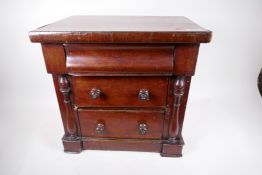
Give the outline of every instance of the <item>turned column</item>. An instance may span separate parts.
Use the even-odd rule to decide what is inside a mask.
[[[59,89],[63,96],[63,99],[65,107],[65,134],[64,139],[68,141],[73,141],[78,139],[77,132],[77,127],[76,123],[74,119],[74,114],[71,102],[70,95],[70,91],[71,91],[69,82],[66,75],[59,75],[58,77]]]
[[[180,142],[179,131],[181,126],[180,125],[179,117],[181,112],[181,100],[185,93],[186,77],[184,76],[177,76],[174,81],[173,89],[174,89],[173,93],[174,97],[173,110],[169,127],[169,138],[168,142],[174,144],[179,144]]]

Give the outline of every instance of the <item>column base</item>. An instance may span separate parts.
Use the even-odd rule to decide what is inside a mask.
[[[62,139],[63,144],[64,148],[64,152],[69,153],[80,153],[82,150],[82,142],[80,137],[78,137],[73,139],[70,137],[66,137],[65,135]]]
[[[162,149],[160,155],[163,157],[182,157],[182,151],[184,144],[184,142],[182,138],[180,138],[180,140],[176,142],[170,142],[168,141],[163,143],[162,145]]]

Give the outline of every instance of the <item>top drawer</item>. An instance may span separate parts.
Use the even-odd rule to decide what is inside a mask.
[[[74,103],[79,106],[84,107],[142,107],[161,107],[166,105],[166,101],[168,82],[168,77],[110,77],[83,76],[70,76],[71,81],[71,85]]]
[[[91,73],[154,73],[161,74],[168,73],[172,73],[173,69],[173,63],[174,47],[169,45],[162,45],[158,44],[152,45],[116,44],[112,45],[98,44],[65,44],[66,58],[66,68],[68,72]]]

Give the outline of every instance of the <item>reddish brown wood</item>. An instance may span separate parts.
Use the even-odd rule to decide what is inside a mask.
[[[58,75],[57,79],[58,79],[59,90],[63,97],[64,107],[63,106],[64,112],[64,119],[65,129],[66,131],[64,136],[63,139],[62,138],[65,148],[64,150],[67,152],[80,152],[81,148],[81,143],[80,138],[77,132],[77,123],[75,114],[73,111],[70,97],[71,89],[69,83],[69,81],[66,75]]]
[[[66,58],[64,49],[63,45],[55,44],[42,44],[42,49],[45,61],[46,67],[48,73],[57,73],[55,74],[62,73],[66,73]]]
[[[163,134],[163,138],[164,140],[168,140],[169,138],[169,124],[171,121],[171,119],[173,114],[174,98],[174,83],[175,77],[170,77],[169,81],[168,94],[167,102],[166,111]],[[191,77],[189,76],[190,77],[185,77],[185,83],[184,94],[182,98],[181,99],[181,103],[179,109],[179,119],[178,117],[179,125],[179,137],[182,138],[181,134],[183,125],[184,117],[186,109],[187,102],[190,86],[191,81]]]
[[[183,144],[165,144],[165,143],[162,145],[161,156],[166,157],[180,157],[182,156],[182,152]]]
[[[182,135],[182,129],[185,115],[187,103],[190,87],[191,81],[191,76],[187,76],[189,77],[186,77],[185,83],[184,94],[181,100],[180,108],[179,113],[179,135],[181,141]],[[183,144],[183,141],[182,142]]]
[[[125,139],[129,138],[146,139],[161,139],[162,135],[163,119],[164,115],[163,111],[149,111],[123,110],[79,110],[79,117],[81,128],[82,133],[82,137],[110,138],[121,138]],[[139,124],[143,124],[142,123],[147,125],[147,131],[145,134],[141,134],[139,128]],[[98,124],[104,124],[104,131],[97,133],[96,130]]]
[[[74,140],[67,137],[70,136],[70,133],[69,133],[67,128],[68,122],[67,123],[68,118],[66,117],[70,114],[66,111],[69,111],[65,108],[68,108],[68,104],[64,103],[64,97],[62,93],[60,91],[59,81],[59,77],[61,77],[61,75],[53,74],[53,80],[56,92],[58,102],[60,110],[61,116],[63,122],[64,130],[65,133],[62,139],[64,147],[64,151],[67,152],[72,152],[77,153],[81,152],[82,148],[82,143],[80,137],[81,135],[79,129],[81,127],[77,127],[78,131],[76,135],[78,137]],[[76,118],[75,113],[69,113],[71,114],[70,118],[72,118],[76,121],[75,116]],[[78,124],[77,126],[79,126]]]
[[[172,114],[169,126],[169,143],[175,144],[180,142],[179,133],[180,127],[179,122],[180,124],[179,118],[180,114],[180,110],[182,98],[185,92],[186,78],[185,76],[177,76],[174,81],[174,88],[173,86],[174,92],[174,97],[173,110],[173,114]]]
[[[53,43],[205,43],[211,41],[211,31],[205,29],[192,22],[192,21],[184,17],[176,17],[172,16],[168,17],[152,16],[111,16],[73,16],[49,25],[44,26],[36,30],[30,32],[30,38],[32,42]]]
[[[113,150],[132,151],[139,151],[156,152],[160,152],[161,150],[162,144],[161,140],[152,140],[144,139],[146,140],[136,139],[114,139],[94,138],[84,138],[83,141],[83,149],[102,150]]]
[[[169,122],[172,115],[173,105],[173,85],[172,87],[173,83],[173,77],[170,76],[168,80],[167,98],[166,109],[164,123],[163,134],[163,138],[164,140],[168,140],[169,136],[169,130],[168,132],[169,126]]]
[[[173,71],[173,57],[174,47],[166,45],[140,45],[118,44],[112,45],[76,44],[65,44],[65,49],[67,57],[66,61],[66,65],[68,72],[95,72],[106,73],[110,72],[119,73],[170,73]]]
[[[65,105],[63,97],[63,95],[60,91],[60,89],[58,79],[58,75],[54,74],[51,76],[53,77],[53,81],[55,89],[58,102],[59,107],[62,120],[65,134],[65,135],[69,134],[67,133],[66,124],[66,120]]]
[[[81,152],[83,148],[82,147],[82,141],[80,139],[74,140],[69,140],[65,137],[62,138],[64,148],[64,152],[71,153],[79,153]]]
[[[116,73],[112,72],[108,73],[102,73],[98,72],[92,73],[74,73],[70,72],[67,74],[74,76],[90,76],[107,77],[122,77],[120,76],[125,77],[135,76],[146,77],[163,76],[171,76],[174,74],[170,72],[171,73],[129,73],[125,72],[119,73],[118,72]]]
[[[75,140],[77,137],[77,133],[76,135],[77,130],[76,127],[76,123],[73,117],[73,112],[70,97],[70,91],[71,91],[68,79],[67,78],[65,75],[59,75],[58,78],[60,90],[60,94],[61,92],[63,95],[64,102],[65,106],[65,110],[66,128],[68,134],[65,136],[70,140]]]
[[[202,28],[185,17],[120,17],[76,16],[40,28],[29,33],[32,42],[38,42],[42,43],[42,48],[48,73],[52,73],[64,127],[65,133],[63,139],[64,151],[77,153],[84,149],[123,150],[160,152],[162,156],[181,157],[183,145],[182,129],[191,79],[195,72],[199,47],[200,43],[209,42],[211,38],[211,31]]]
[[[125,107],[147,107],[166,106],[166,93],[168,82],[166,77],[112,77],[82,77],[78,76],[72,78],[72,82],[74,103],[79,106],[92,107],[96,106]],[[141,89],[146,89],[149,91],[150,99],[145,101],[139,99],[138,95]],[[90,93],[93,88],[97,88],[101,89],[101,94],[100,98],[94,99],[90,96]]]
[[[180,45],[175,45],[174,64],[174,70],[173,72],[177,75],[185,75],[190,76],[194,75],[195,71],[196,64],[197,62],[197,58],[198,54],[199,44],[178,44]]]

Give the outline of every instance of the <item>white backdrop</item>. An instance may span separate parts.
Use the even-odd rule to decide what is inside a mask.
[[[61,174],[133,174],[166,174],[170,173],[183,174],[245,174],[260,175],[262,171],[262,100],[257,89],[257,76],[262,66],[262,0],[181,0],[91,0],[47,0],[43,1],[35,0],[0,0],[0,6],[0,100],[0,175]],[[186,16],[202,26],[213,31],[213,37],[210,44],[201,44],[196,74],[192,81],[183,133],[186,144],[184,148],[184,157],[176,159],[159,157],[159,154],[151,153],[96,151],[85,151],[77,155],[63,153],[61,138],[63,134],[63,130],[51,76],[46,74],[45,67],[40,45],[30,43],[28,36],[28,31],[71,15],[173,15]]]

